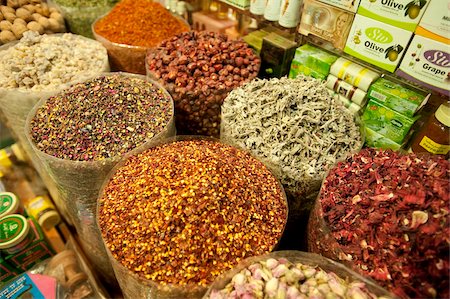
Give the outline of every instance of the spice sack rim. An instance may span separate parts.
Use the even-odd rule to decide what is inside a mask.
[[[171,96],[165,88],[160,83],[148,78],[144,75],[122,72],[104,72],[80,82],[74,83],[75,84],[79,84],[95,78],[120,76],[123,77],[132,77],[141,79],[154,85],[157,89],[162,91],[163,95],[169,100],[171,107],[170,111],[171,113],[171,117],[168,121],[163,129],[151,138],[146,138],[141,144],[124,154],[116,154],[115,156],[103,159],[82,161],[66,159],[60,158],[49,154],[37,148],[37,147],[31,136],[30,127],[32,121],[35,116],[38,109],[44,106],[45,103],[51,98],[66,90],[67,88],[63,89],[58,92],[40,99],[28,114],[24,131],[28,141],[31,145],[33,151],[40,155],[41,155],[40,159],[44,158],[53,163],[62,163],[66,165],[68,164],[74,167],[94,167],[100,165],[105,165],[111,163],[117,163],[125,155],[127,155],[144,150],[150,145],[157,141],[170,129],[171,125],[174,121],[175,113],[175,109],[173,100]],[[72,88],[71,84],[68,88]]]

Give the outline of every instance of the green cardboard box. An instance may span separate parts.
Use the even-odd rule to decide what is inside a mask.
[[[0,256],[0,284],[6,282],[22,272],[23,271],[20,271],[14,267],[6,261]]]
[[[383,105],[407,116],[412,117],[419,109],[425,105],[428,99],[429,95],[422,93],[420,93],[388,80],[384,78],[380,78],[369,88],[368,97],[375,100]]]
[[[295,50],[298,44],[276,33],[271,33],[264,37],[260,55],[261,57],[261,66],[259,76],[263,78],[272,78],[274,77],[279,78],[288,75],[290,66],[295,53]]]
[[[258,31],[254,31],[243,37],[243,40],[252,48],[258,53],[260,53],[262,46],[263,42],[263,38],[269,34],[270,33],[263,30],[256,30]]]
[[[325,51],[321,49],[308,44],[305,44],[298,48],[297,48],[291,65],[291,69],[294,68],[294,71],[288,76],[291,78],[295,78],[297,74],[302,74],[311,76],[315,78],[324,80],[330,72],[331,65],[338,59],[338,57]],[[302,67],[298,67],[301,65]]]
[[[409,132],[411,127],[420,116],[413,117],[411,118],[393,110],[372,99],[370,99],[364,112],[362,118],[364,125],[370,129],[399,144],[402,144]]]
[[[378,133],[367,127],[365,127],[365,144],[367,147],[376,148],[386,149],[399,150],[401,147],[401,145]]]

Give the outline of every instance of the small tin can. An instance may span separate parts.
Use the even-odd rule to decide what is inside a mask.
[[[33,241],[34,235],[31,229],[28,220],[24,216],[17,214],[12,214],[0,218],[0,250],[8,254],[14,254],[20,251],[28,246]]]

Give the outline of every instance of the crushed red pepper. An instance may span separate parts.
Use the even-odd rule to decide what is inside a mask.
[[[189,27],[181,20],[176,18],[159,3],[147,0],[122,0],[104,17],[96,23],[94,29],[96,33],[112,42],[135,46],[150,47],[154,47],[164,40],[183,32],[189,31]]]
[[[309,250],[343,261],[363,274],[369,276],[402,298],[449,298],[450,216],[449,212],[450,194],[450,162],[437,156],[427,156],[419,157],[413,154],[405,155],[390,151],[379,151],[372,149],[366,149],[340,163],[331,170],[325,181],[318,201],[310,219],[309,232]]]

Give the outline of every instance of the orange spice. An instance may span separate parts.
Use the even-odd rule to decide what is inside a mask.
[[[181,20],[175,17],[160,4],[147,0],[122,0],[104,17],[95,24],[95,30],[97,34],[115,43],[146,47],[155,47],[162,41],[183,32],[189,31],[189,27]]]

